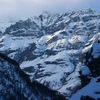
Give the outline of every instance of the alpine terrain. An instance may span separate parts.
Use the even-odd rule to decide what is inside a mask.
[[[71,100],[100,100],[100,14],[93,10],[88,9],[84,10],[69,12],[62,14],[53,14],[46,12],[41,14],[41,15],[28,18],[25,20],[20,20],[17,22],[12,24],[4,30],[0,30],[1,31],[0,38],[0,53],[8,56],[7,59],[3,59],[0,55],[0,76],[4,75],[0,79],[0,95],[4,94],[4,95],[9,96],[7,95],[16,96],[13,93],[14,90],[12,90],[13,86],[8,89],[8,92],[6,88],[11,84],[15,84],[14,87],[19,94],[17,95],[23,95],[26,99],[31,100],[34,98],[33,100],[64,100],[64,98]],[[14,65],[11,60],[9,63],[8,58],[16,62]],[[23,89],[19,92],[20,86],[21,83]],[[7,93],[11,90],[11,94],[5,94],[5,90]],[[11,81],[8,81],[7,77],[8,75],[10,79],[11,77]],[[43,92],[43,87],[48,88]],[[1,84],[1,80],[6,85]],[[53,94],[53,99],[50,93],[52,92]],[[8,72],[6,77],[6,70]],[[14,72],[14,75],[10,73]],[[40,87],[40,86],[42,87],[42,92]],[[14,97],[17,99],[19,98]]]

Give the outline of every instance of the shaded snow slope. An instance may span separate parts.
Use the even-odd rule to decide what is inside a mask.
[[[100,98],[100,33],[96,34],[88,41],[88,42],[84,48],[82,52],[84,54],[86,54],[84,59],[83,60],[85,59],[84,64],[85,65],[81,67],[81,80],[85,86],[84,86],[73,95],[69,100],[99,100]]]
[[[96,99],[94,100],[99,100],[100,98],[100,82],[97,80],[100,80],[100,77],[95,77],[97,78],[93,78],[89,84],[82,88],[82,89],[77,91],[69,100],[80,100],[83,99],[81,98],[86,96]],[[87,100],[85,99],[84,99],[82,100]],[[91,99],[90,98],[90,100],[91,100]]]

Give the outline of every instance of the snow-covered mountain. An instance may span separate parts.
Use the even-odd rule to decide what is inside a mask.
[[[100,24],[100,14],[90,9],[88,10],[84,10],[62,14],[54,14],[44,13],[39,16],[35,17],[29,18],[26,20],[21,20],[19,21],[7,28],[0,39],[0,52],[2,52],[6,54],[10,57],[16,60],[20,65],[20,67],[26,74],[30,75],[30,78],[32,81],[37,80],[37,81],[54,90],[56,90],[63,94],[68,98],[73,94],[79,89],[82,87],[82,82],[81,78],[79,78],[80,74],[79,74],[81,66],[85,65],[87,66],[91,66],[91,63],[89,63],[90,59],[92,59],[93,58],[88,59],[89,55],[87,58],[88,53],[94,45],[94,41],[95,41],[99,40]],[[99,43],[98,41],[98,45],[100,45]],[[98,46],[99,50],[100,46]],[[100,51],[98,53],[100,55]]]
[[[54,99],[59,100],[65,100],[64,96],[55,91],[51,90],[48,88],[35,81],[33,82],[32,83],[29,79],[29,76],[24,73],[20,68],[18,63],[15,61],[9,58],[5,55],[1,53],[0,54],[0,100],[11,100],[15,99],[16,100],[56,100]]]
[[[84,54],[84,58],[83,60],[84,64],[85,65],[81,66],[80,73],[80,77],[82,85],[80,86],[82,86],[81,89],[76,92],[70,99],[71,100],[99,100],[100,98],[100,33],[96,34],[88,41],[88,42],[85,46],[83,50],[82,49],[83,56]]]
[[[6,28],[15,23],[16,21],[10,19],[6,20],[2,18],[1,20],[0,18],[0,37],[4,31],[5,33]]]

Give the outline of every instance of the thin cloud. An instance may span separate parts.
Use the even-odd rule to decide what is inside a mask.
[[[25,17],[27,17],[39,14],[43,12],[44,11],[48,11],[53,13],[57,12],[61,13],[66,12],[70,10],[75,10],[88,8],[92,8],[98,10],[100,10],[100,7],[99,6],[95,6],[99,4],[100,4],[100,0],[0,0],[0,18],[13,18],[17,19],[17,18],[19,19]]]

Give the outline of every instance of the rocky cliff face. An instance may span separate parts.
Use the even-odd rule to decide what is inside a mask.
[[[89,9],[90,10],[87,10],[62,14],[57,14],[53,15],[48,13],[44,13],[37,17],[28,18],[27,20],[23,21],[16,22],[16,23],[7,28],[3,34],[4,34],[0,39],[0,51],[5,53],[10,57],[14,59],[20,64],[20,68],[29,75],[30,75],[30,79],[33,81],[36,80],[41,83],[50,88],[58,91],[62,93],[66,96],[68,97],[72,95],[76,90],[80,88],[81,84],[82,84],[80,78],[79,79],[80,73],[79,75],[80,68],[83,64],[84,63],[88,63],[85,65],[89,66],[89,61],[88,57],[85,58],[86,62],[82,60],[86,54],[87,55],[85,52],[83,53],[84,48],[86,44],[93,36],[99,32],[100,32],[100,14],[99,14],[94,11]],[[91,41],[89,45],[93,44],[92,43]]]
[[[100,98],[100,88],[99,90],[100,86],[100,33],[99,33],[95,35],[88,41],[88,42],[84,48],[82,52],[83,52],[84,56],[84,64],[85,65],[81,66],[80,75],[82,86],[80,90],[73,95],[70,99],[71,100],[99,100]]]
[[[28,75],[25,74],[20,68],[17,62],[9,58],[5,55],[0,53],[0,100],[14,100],[12,99],[19,100],[27,100],[25,99],[32,100],[45,100],[43,99],[50,100],[65,100],[65,98],[57,92],[49,89],[49,88],[46,87],[42,85],[35,81],[33,82],[30,81]]]

